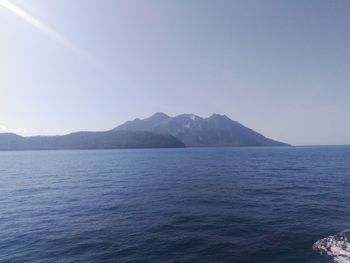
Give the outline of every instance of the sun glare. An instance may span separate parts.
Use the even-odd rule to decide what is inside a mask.
[[[64,46],[85,59],[85,60],[92,61],[94,60],[87,52],[76,45],[46,25],[23,10],[14,4],[7,0],[0,0],[0,6],[1,6],[7,9],[39,30],[47,35],[52,39],[58,42]]]

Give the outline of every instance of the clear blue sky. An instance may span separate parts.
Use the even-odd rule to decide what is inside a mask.
[[[206,117],[214,113],[226,114],[231,118],[272,138],[294,144],[350,144],[350,0],[239,0],[218,1],[158,0],[93,0],[0,0],[0,131],[15,131],[21,134],[60,134],[80,130],[106,130],[135,117],[146,117],[157,111],[162,111],[170,115],[193,113]]]

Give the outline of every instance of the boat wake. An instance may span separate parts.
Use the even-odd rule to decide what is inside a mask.
[[[321,255],[323,255],[327,256],[336,263],[349,263],[350,261],[350,230],[345,230],[333,236],[330,236],[326,238],[321,239],[314,243],[313,248],[314,250],[319,251]]]

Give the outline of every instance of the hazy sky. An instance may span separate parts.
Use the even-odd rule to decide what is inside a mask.
[[[294,144],[350,144],[350,0],[227,0],[196,1],[180,0],[127,0],[123,1],[113,0],[0,0],[0,132],[13,131],[23,134],[59,134],[80,130],[106,130],[135,117],[146,117],[157,111],[162,111],[170,115],[193,113],[206,117],[214,113],[226,114],[231,118],[272,138]]]

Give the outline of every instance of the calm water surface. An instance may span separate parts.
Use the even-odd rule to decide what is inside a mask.
[[[0,262],[250,262],[327,262],[312,249],[313,243],[317,240],[350,227],[350,147],[283,147],[279,148],[203,148],[148,150],[65,151],[0,152]]]

